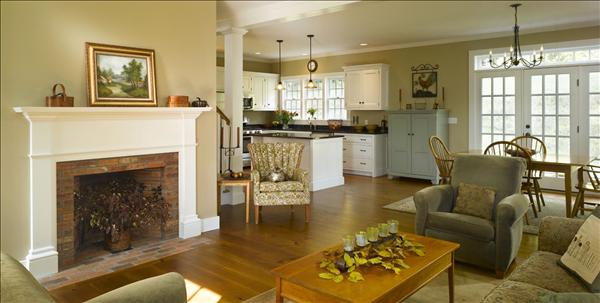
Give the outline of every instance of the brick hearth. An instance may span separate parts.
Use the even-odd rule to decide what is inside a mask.
[[[165,200],[169,205],[170,218],[166,223],[163,239],[178,237],[178,200],[178,152],[144,155],[62,162],[56,162],[57,182],[57,246],[59,265],[59,269],[62,270],[73,265],[76,261],[77,245],[77,233],[74,212],[75,207],[73,193],[78,187],[79,181],[82,176],[121,172],[132,172],[135,179],[149,186],[162,185],[162,194]]]

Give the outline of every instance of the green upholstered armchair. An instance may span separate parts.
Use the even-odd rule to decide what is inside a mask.
[[[253,184],[255,213],[255,223],[259,224],[259,214],[261,206],[294,205],[305,205],[305,219],[308,223],[310,216],[310,197],[308,175],[306,171],[299,168],[302,156],[304,145],[300,143],[252,143],[247,145],[251,156],[252,166],[251,176]],[[267,176],[277,168],[282,169],[286,176],[286,181],[278,182],[271,182],[266,180]]]
[[[187,301],[185,283],[183,277],[176,273],[170,273],[142,280],[122,287],[85,302],[92,303],[163,303],[184,303]],[[53,303],[55,302],[43,286],[39,284],[36,280],[26,268],[13,258],[3,252],[0,254],[1,270],[1,282],[0,301],[4,303]]]
[[[521,179],[526,167],[525,159],[515,157],[509,157],[474,155],[456,155],[451,176],[451,184],[428,187],[416,193],[414,197],[416,212],[415,228],[417,234],[423,235],[455,242],[461,245],[455,256],[457,260],[495,270],[498,277],[503,277],[510,265],[516,257],[522,237],[523,218],[528,208],[529,203],[526,197],[521,194]],[[491,220],[452,212],[456,198],[458,185],[462,182],[491,188],[495,190],[495,197]]]

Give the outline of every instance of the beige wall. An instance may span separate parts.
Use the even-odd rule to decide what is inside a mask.
[[[165,96],[180,94],[204,97],[212,105],[216,104],[215,54],[216,8],[215,2],[12,2],[2,1],[1,7],[1,160],[1,249],[19,259],[25,258],[29,248],[28,237],[29,230],[28,221],[28,127],[25,119],[12,111],[13,106],[44,106],[44,97],[50,94],[51,85],[58,82],[64,83],[68,94],[75,97],[76,106],[87,106],[85,71],[84,45],[85,41],[154,49],[156,53],[157,88],[161,107],[165,105]],[[199,117],[198,130],[203,143],[198,150],[198,211],[201,218],[216,216],[216,160],[216,123],[216,114],[212,112]]]
[[[252,61],[248,60],[244,60],[243,63],[243,70],[246,71],[257,72],[272,73],[273,71],[274,64],[265,62]],[[217,66],[219,66],[223,67],[224,65],[224,58],[220,56],[216,58],[217,62]]]
[[[510,37],[497,38],[439,45],[409,48],[375,52],[317,58],[319,65],[318,73],[342,72],[342,66],[377,63],[385,63],[390,65],[389,90],[389,100],[392,105],[398,105],[399,89],[402,89],[402,105],[414,102],[411,96],[411,67],[422,63],[439,64],[438,81],[438,88],[445,87],[446,106],[450,111],[450,116],[458,118],[458,124],[449,125],[450,137],[450,148],[454,150],[466,150],[468,146],[468,74],[469,70],[468,53],[471,50],[505,47],[511,45]],[[588,27],[575,29],[524,35],[520,38],[523,44],[535,44],[588,39],[600,37],[600,27]],[[282,66],[282,75],[287,76],[307,74],[306,69],[306,59],[296,61],[284,62]],[[369,123],[379,123],[385,116],[385,112],[379,111],[353,111],[350,115],[359,115],[361,122],[368,118]],[[430,100],[428,104],[429,109],[434,101]]]

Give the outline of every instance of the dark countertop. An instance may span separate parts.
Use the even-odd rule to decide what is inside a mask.
[[[326,139],[339,138],[343,138],[343,136],[341,135],[333,135],[318,133],[307,134],[283,133],[267,133],[265,134],[251,134],[248,136],[263,137],[285,138],[294,139],[302,139],[309,140]]]
[[[290,125],[290,127],[284,131],[301,131],[306,132],[310,131],[314,133],[322,133],[326,134],[330,133],[327,125],[321,125],[317,126],[316,130],[311,130],[308,125]],[[383,130],[379,127],[374,133],[369,133],[365,128],[362,132],[358,132],[351,126],[342,126],[341,128],[335,131],[335,133],[361,134],[371,135],[388,134],[387,129]],[[245,130],[256,130],[283,131],[281,128],[267,128],[263,125],[255,124],[248,124],[242,127]]]

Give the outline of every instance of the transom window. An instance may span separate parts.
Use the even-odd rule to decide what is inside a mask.
[[[550,49],[544,51],[544,58],[540,67],[546,67],[570,65],[592,64],[596,64],[600,63],[600,47],[596,46],[584,46],[582,47],[574,47]],[[481,55],[475,56],[475,70],[490,70],[494,69],[489,66],[489,55]],[[508,54],[497,53],[492,57],[496,64],[501,64],[504,60],[504,56]],[[528,51],[523,50],[523,56],[526,58],[532,58],[534,50]]]
[[[338,119],[347,120],[347,113],[345,109],[344,94],[344,76],[336,74],[334,75],[319,77],[313,75],[313,80],[317,87],[311,89],[305,88],[308,80],[303,78],[288,78],[283,81],[286,88],[283,94],[282,101],[282,109],[298,113],[298,119],[303,120],[307,120],[311,116],[306,112],[311,108],[317,109],[315,115],[316,120]]]

